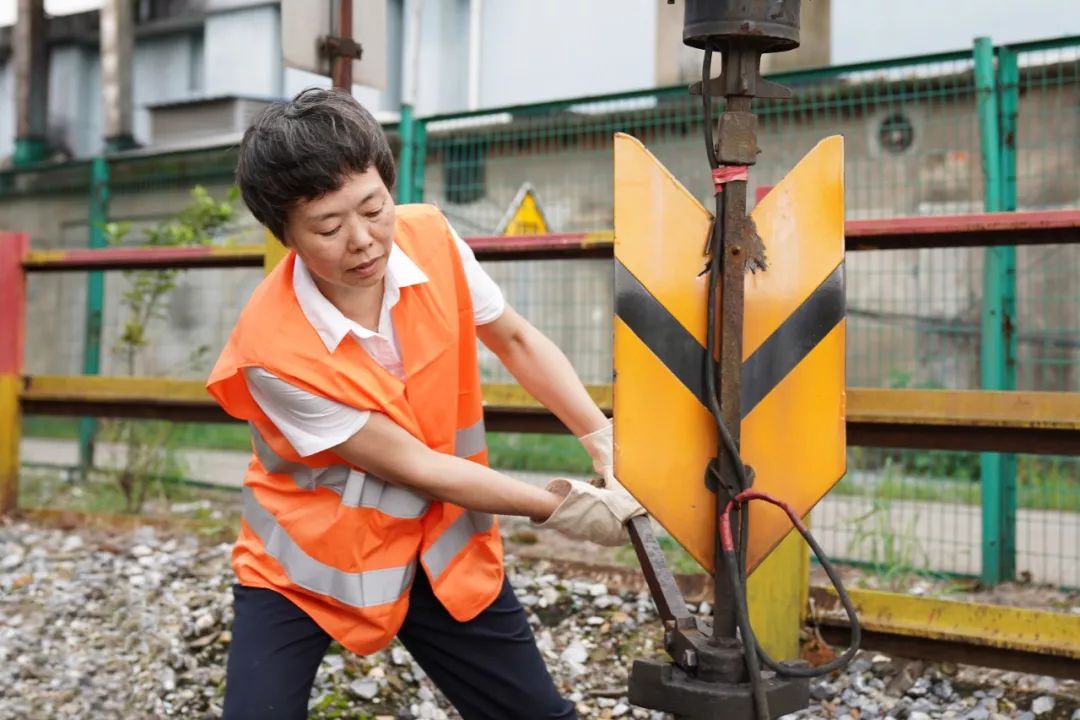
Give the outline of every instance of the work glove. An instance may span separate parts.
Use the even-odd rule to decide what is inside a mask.
[[[603,480],[603,487],[629,496],[629,493],[616,478],[614,474],[614,451],[613,424],[609,423],[601,429],[579,437],[579,441],[592,459],[594,470]]]
[[[598,488],[586,482],[558,478],[547,484],[547,490],[565,498],[546,521],[532,524],[539,529],[556,529],[573,538],[587,540],[601,545],[614,546],[622,545],[629,540],[624,524],[632,518],[646,513],[643,507],[627,493],[604,488]]]

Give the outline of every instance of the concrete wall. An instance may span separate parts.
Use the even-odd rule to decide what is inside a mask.
[[[204,43],[201,33],[159,37],[142,41],[135,46],[132,82],[133,102],[134,106],[133,133],[139,144],[149,144],[152,140],[149,105],[187,99],[202,95],[205,90],[202,71]],[[216,69],[207,75],[214,77],[221,71]],[[163,72],[162,68],[171,68],[171,72]],[[102,151],[100,142],[95,152]],[[98,117],[102,113],[99,102]],[[100,138],[100,132],[93,137]]]
[[[5,62],[0,62],[0,99],[4,99],[0,103],[0,166],[4,164],[4,159],[10,156],[14,151],[14,144],[16,129],[16,118],[14,98],[15,90],[14,61],[10,58]]]
[[[150,142],[148,105],[208,95],[230,94],[280,96],[283,90],[278,7],[274,3],[239,2],[211,3],[204,26],[139,37],[134,48],[132,88],[134,111],[134,136],[141,144]],[[53,46],[50,54],[48,132],[63,156],[87,157],[102,153],[104,145],[99,52],[96,43],[70,43]],[[12,61],[0,65],[0,159],[7,156],[14,150],[14,88]]]
[[[217,13],[208,16],[205,24],[203,68],[204,76],[204,92],[209,96],[228,94],[281,96],[283,74],[280,38],[280,12],[278,6],[264,5]]]
[[[488,0],[484,2],[481,86],[481,106],[489,107],[640,89],[654,85],[656,60],[655,25],[659,3],[655,0],[548,0],[542,3],[531,0]]]

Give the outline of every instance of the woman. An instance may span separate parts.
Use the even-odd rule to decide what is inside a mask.
[[[397,636],[465,718],[572,718],[574,708],[556,691],[504,572],[496,514],[519,515],[578,538],[614,545],[624,541],[626,520],[645,511],[614,481],[611,425],[589,397],[564,354],[504,302],[501,292],[435,208],[421,205],[395,207],[391,193],[395,171],[391,152],[379,125],[349,94],[309,89],[287,103],[275,103],[258,116],[243,137],[236,175],[251,213],[291,251],[283,262],[255,289],[208,381],[208,389],[227,412],[250,423],[255,451],[244,482],[242,530],[233,552],[235,618],[227,670],[225,718],[304,718],[315,672],[332,638],[359,655],[376,652]],[[580,437],[608,488],[558,478],[542,490],[487,468],[476,339],[491,349],[523,386]]]

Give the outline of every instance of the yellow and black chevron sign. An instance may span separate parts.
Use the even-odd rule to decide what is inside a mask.
[[[717,434],[705,397],[706,276],[699,275],[704,264],[703,247],[712,215],[634,138],[619,133],[615,141],[615,253],[614,404],[617,477],[705,570],[714,570],[715,496],[705,485],[705,467],[716,452]],[[839,136],[819,142],[751,213],[766,247],[768,270],[746,277],[741,392],[741,448],[744,460],[755,469],[755,487],[785,500],[804,516],[845,472],[844,363],[845,343],[843,181],[843,142]],[[755,568],[791,529],[785,515],[768,504],[751,505],[748,568]]]

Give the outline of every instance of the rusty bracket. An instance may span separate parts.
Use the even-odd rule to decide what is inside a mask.
[[[756,91],[753,96],[770,99],[790,99],[793,95],[792,90],[786,86],[766,79],[759,75],[753,79],[752,83]],[[714,97],[723,93],[724,86],[721,77],[711,78],[709,84],[710,95]],[[689,93],[694,96],[700,96],[702,91],[702,83],[698,81],[689,85]]]
[[[344,38],[330,35],[320,37],[319,42],[319,49],[322,56],[332,61],[338,58],[351,58],[355,60],[361,60],[363,52],[362,45],[351,38]]]
[[[657,540],[649,516],[638,516],[629,521],[627,528],[634,548],[661,621],[673,628],[685,628],[696,627],[695,618],[691,615]]]
[[[736,638],[712,638],[712,625],[708,620],[696,618],[689,610],[657,540],[648,515],[631,519],[627,526],[630,537],[659,616],[664,626],[664,647],[675,664],[690,677],[704,681],[745,682],[745,670],[741,646]]]

